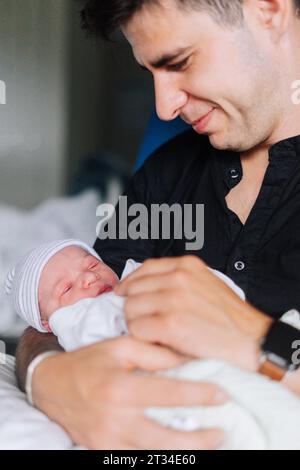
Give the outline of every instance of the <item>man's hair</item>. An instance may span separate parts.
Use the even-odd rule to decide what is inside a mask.
[[[154,4],[159,5],[161,0],[85,0],[85,5],[81,13],[82,27],[88,34],[98,36],[109,39],[112,34],[121,27],[125,25],[133,16],[137,12],[145,5]],[[243,17],[243,0],[174,0],[180,8],[202,10],[210,13],[217,22],[228,27],[243,23]],[[300,17],[300,0],[292,0],[296,14]]]

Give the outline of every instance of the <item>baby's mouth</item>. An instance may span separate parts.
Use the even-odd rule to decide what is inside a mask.
[[[105,285],[101,287],[98,292],[97,296],[102,295],[100,294],[111,292],[113,290],[112,286],[108,285]]]

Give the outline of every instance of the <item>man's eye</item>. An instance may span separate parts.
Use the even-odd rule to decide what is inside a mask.
[[[183,69],[186,64],[187,66],[188,59],[184,59],[184,60],[175,64],[171,64],[167,65],[167,69],[170,71],[179,71]]]

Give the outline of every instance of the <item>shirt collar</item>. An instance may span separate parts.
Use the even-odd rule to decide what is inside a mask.
[[[275,160],[280,160],[284,158],[299,159],[300,155],[300,135],[292,137],[280,141],[270,147],[269,152],[269,157],[270,161]]]
[[[233,188],[239,184],[243,176],[243,171],[239,152],[219,150],[212,148],[211,160],[213,167],[213,175],[217,180],[217,185],[219,188],[222,183],[225,195]],[[283,169],[284,166],[291,163],[291,161],[300,159],[300,135],[285,139],[271,146],[269,150],[269,160],[273,166]]]

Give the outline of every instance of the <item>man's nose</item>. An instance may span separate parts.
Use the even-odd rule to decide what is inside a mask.
[[[158,73],[154,78],[155,93],[156,105],[156,111],[159,118],[165,121],[169,121],[174,119],[180,115],[182,109],[186,104],[188,98],[187,93],[180,89],[178,81],[175,77],[171,77],[170,73],[162,71]]]
[[[87,271],[81,274],[81,281],[82,287],[86,289],[90,287],[99,277],[97,274],[97,273],[91,271]]]

